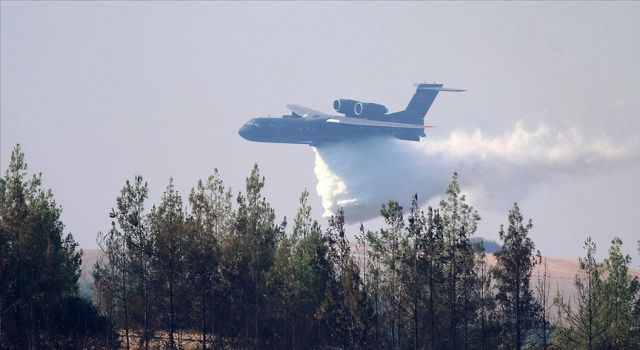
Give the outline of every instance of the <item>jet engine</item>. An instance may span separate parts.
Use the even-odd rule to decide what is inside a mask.
[[[374,103],[370,103],[356,102],[354,106],[354,110],[355,115],[359,116],[363,115],[368,116],[372,115],[377,116],[386,114],[389,110],[383,105]]]
[[[337,112],[347,115],[353,115],[354,111],[354,107],[357,102],[358,104],[358,101],[349,99],[335,99],[333,102],[333,109]]]

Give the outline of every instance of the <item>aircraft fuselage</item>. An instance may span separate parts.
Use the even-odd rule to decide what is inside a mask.
[[[314,145],[344,141],[368,137],[393,137],[405,140],[419,141],[424,134],[423,130],[404,128],[393,128],[362,125],[354,125],[330,122],[323,118],[307,118],[287,116],[280,118],[253,118],[240,128],[239,133],[245,139],[256,142],[279,143],[301,144]]]

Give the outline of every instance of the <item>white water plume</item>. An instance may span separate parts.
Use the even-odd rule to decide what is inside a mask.
[[[421,203],[444,194],[453,172],[460,173],[460,183],[475,205],[503,209],[508,208],[513,201],[520,201],[537,184],[564,176],[574,176],[601,171],[637,156],[637,148],[629,144],[616,144],[606,138],[593,139],[585,137],[576,130],[557,130],[544,125],[528,131],[521,123],[517,123],[512,131],[499,136],[488,136],[477,130],[471,132],[454,131],[445,139],[427,137],[420,142],[411,142],[385,138],[358,140],[315,147],[315,173],[318,180],[317,191],[322,200],[325,218],[340,207],[344,207],[347,220],[351,222],[363,221],[378,216],[381,204],[395,199],[406,206],[413,194],[417,193]]]

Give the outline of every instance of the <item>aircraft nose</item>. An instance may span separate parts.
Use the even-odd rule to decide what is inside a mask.
[[[248,129],[249,128],[245,125],[244,125],[238,130],[238,134],[242,137],[246,139],[247,139]]]

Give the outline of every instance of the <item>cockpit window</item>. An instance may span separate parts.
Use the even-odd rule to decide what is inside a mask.
[[[248,121],[245,125],[246,126],[251,126],[256,127],[260,126],[258,122],[256,121],[258,120],[252,119]]]

